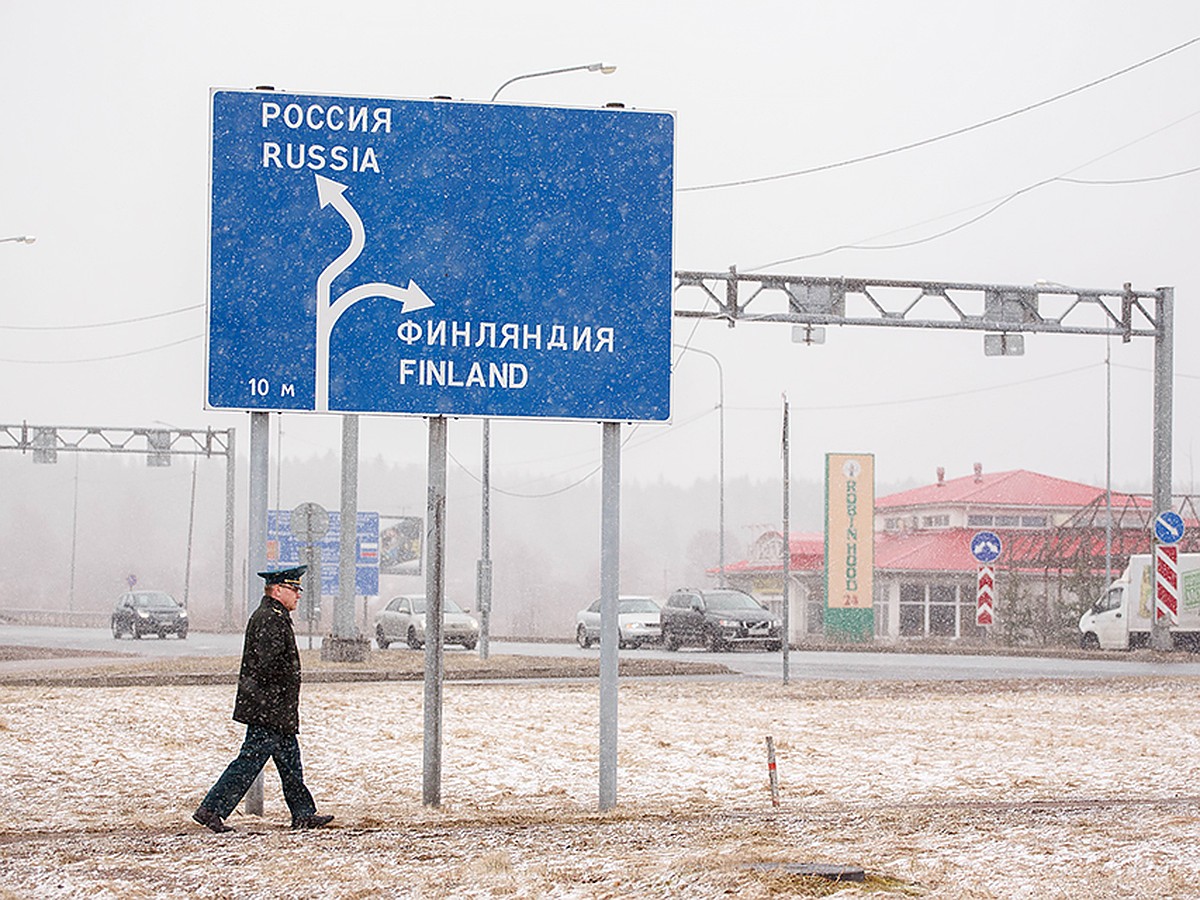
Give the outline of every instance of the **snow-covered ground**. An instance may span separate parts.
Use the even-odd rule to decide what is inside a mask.
[[[810,862],[862,866],[871,878],[866,886],[843,885],[838,896],[1021,897],[1200,897],[1200,680],[1179,678],[1065,682],[901,683],[622,681],[617,809],[601,813],[598,806],[598,690],[593,683],[446,683],[441,807],[422,805],[423,712],[420,683],[310,684],[303,689],[301,739],[308,781],[323,811],[336,814],[335,829],[292,833],[273,768],[266,770],[266,816],[233,815],[234,834],[216,836],[190,823],[190,812],[238,748],[243,729],[230,721],[232,686],[140,688],[0,687],[0,897],[619,897],[816,896],[821,884],[753,864]],[[776,746],[783,804],[773,810],[768,788],[765,737]]]

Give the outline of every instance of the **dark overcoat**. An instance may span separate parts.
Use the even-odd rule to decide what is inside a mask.
[[[296,734],[299,730],[299,695],[301,680],[300,660],[290,615],[287,609],[275,599],[265,596],[247,623],[233,720],[249,725],[259,725],[284,734]]]

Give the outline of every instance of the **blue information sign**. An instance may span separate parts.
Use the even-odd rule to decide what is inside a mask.
[[[982,531],[975,533],[970,542],[971,553],[978,562],[985,563],[994,562],[1002,553],[1002,543],[1000,537],[992,531]]]
[[[617,109],[574,109],[216,90],[212,95],[210,254],[206,404],[213,409],[323,411],[663,422],[669,418],[672,263],[674,119],[670,114]]]
[[[363,596],[379,596],[379,514],[375,512],[357,512],[355,595]],[[267,526],[267,559],[271,568],[304,563],[301,551],[303,546],[291,528],[292,510],[269,510]],[[337,596],[339,592],[340,512],[329,512],[329,528],[314,545],[319,551],[322,584],[321,596]]]
[[[1156,517],[1154,524],[1155,535],[1160,543],[1170,545],[1178,543],[1184,535],[1185,525],[1181,516],[1176,512],[1169,510],[1161,513]]]

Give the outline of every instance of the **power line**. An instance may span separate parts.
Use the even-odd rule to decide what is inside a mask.
[[[540,493],[524,493],[490,486],[491,491],[502,495],[520,499],[542,499],[562,494],[583,484],[600,472],[603,464],[598,464],[577,480],[562,487]],[[483,479],[456,458],[448,449],[447,456],[467,475],[481,485]],[[634,425],[621,442],[622,448],[628,443],[641,425]]]
[[[1160,175],[1140,178],[1113,180],[1092,180],[1076,179],[1059,176],[1050,177],[1021,188],[994,202],[991,207],[965,221],[930,235],[908,241],[889,244],[848,243],[809,253],[777,260],[745,269],[748,273],[773,268],[780,265],[816,258],[847,250],[871,251],[903,249],[934,241],[969,227],[988,217],[1017,198],[1047,185],[1055,183],[1067,183],[1091,186],[1108,186],[1146,183],[1166,180],[1200,172],[1199,166]],[[925,221],[876,236],[876,238],[898,233],[964,211],[960,209]]]
[[[778,174],[679,188],[678,193],[696,192],[771,182],[833,170],[885,157],[929,145],[983,128],[1043,107],[1129,73],[1189,47],[1200,41],[1198,36],[1122,69],[1087,83],[1009,112],[973,124],[924,139],[888,149],[836,162]]]
[[[1078,179],[1061,177],[1056,180],[1068,183],[1087,185],[1122,185],[1148,183],[1166,180],[1200,171],[1200,166],[1161,175],[1137,178],[1104,180],[1094,179]]]
[[[904,399],[876,401],[855,404],[846,403],[806,406],[792,406],[792,410],[805,411],[835,411],[886,406],[895,406],[941,400],[990,392],[1068,376],[1100,367],[1104,363],[1092,363],[1083,366],[1022,380],[953,392]],[[731,409],[745,411],[767,411],[778,412],[778,406],[769,407],[727,407]]]
[[[1068,176],[1151,138],[1199,115],[1200,109],[1186,115],[1053,176],[1022,188],[1004,197],[982,202],[995,204],[991,208],[963,223],[926,237],[907,242],[889,245],[872,245],[865,242],[896,234],[976,208],[983,203],[979,203],[848,244],[844,244],[823,250],[791,257],[744,269],[748,273],[789,263],[820,257],[844,250],[877,250],[900,249],[932,241],[963,229],[989,216],[1012,200],[1047,184],[1060,182],[1107,186],[1165,180],[1200,171],[1200,168],[1191,168],[1161,175],[1143,178],[1108,181],[1072,179]]]
[[[175,315],[181,313],[203,308],[203,304],[197,304],[190,306],[145,316],[115,321],[85,324],[42,326],[0,325],[0,330],[19,331],[52,331],[77,330],[109,327],[143,322]]]
[[[201,339],[204,335],[194,335],[194,336],[149,348],[117,354],[96,357],[73,359],[43,359],[39,360],[0,358],[0,363],[39,365],[72,364],[104,361],[127,358],[146,354],[173,347]]]

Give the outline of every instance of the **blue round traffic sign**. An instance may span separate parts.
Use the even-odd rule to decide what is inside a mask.
[[[972,537],[970,545],[971,552],[975,559],[982,563],[989,563],[994,561],[1002,554],[1002,541],[994,532],[982,531],[977,533]]]
[[[1169,545],[1177,543],[1184,535],[1185,527],[1182,517],[1174,511],[1169,510],[1161,513],[1155,518],[1154,529],[1156,537],[1160,543]]]

